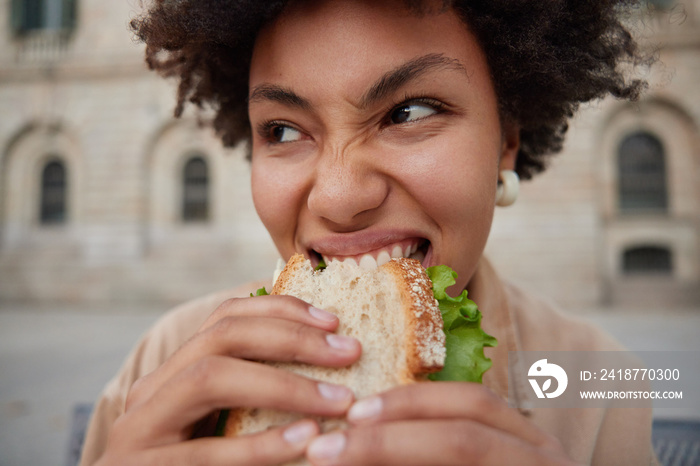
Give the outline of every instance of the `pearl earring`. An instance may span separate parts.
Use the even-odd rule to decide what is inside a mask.
[[[513,204],[518,197],[520,180],[516,172],[512,170],[501,170],[499,174],[499,180],[496,197],[496,205],[505,207]]]

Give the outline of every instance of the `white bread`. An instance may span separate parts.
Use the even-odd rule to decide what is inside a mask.
[[[383,391],[395,386],[425,380],[427,374],[442,369],[445,356],[445,341],[442,318],[432,291],[432,284],[419,262],[412,259],[394,259],[374,270],[364,270],[354,264],[332,261],[325,270],[315,272],[309,261],[300,255],[294,255],[278,277],[271,293],[295,296],[317,307],[339,315],[340,323],[337,333],[357,338],[362,343],[362,355],[359,361],[347,368],[325,368],[295,363],[269,363],[315,379],[348,386],[358,399]],[[272,426],[283,425],[302,418],[299,414],[257,409],[239,409],[231,411],[226,428],[226,437],[260,431]],[[344,426],[343,421],[335,419],[319,419],[323,432]]]

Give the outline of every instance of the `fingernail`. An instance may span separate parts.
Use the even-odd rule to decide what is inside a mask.
[[[284,431],[283,434],[284,439],[289,443],[293,444],[304,443],[312,437],[317,432],[315,423],[309,422],[303,422],[291,426]]]
[[[318,308],[312,306],[308,308],[308,312],[316,319],[326,322],[330,322],[335,320],[338,318],[334,314]]]
[[[321,395],[325,398],[329,400],[336,401],[346,400],[352,396],[352,392],[346,387],[339,385],[330,384],[324,383],[318,383],[318,389]]]
[[[346,438],[344,434],[338,432],[321,436],[311,442],[307,450],[307,455],[312,458],[316,459],[325,460],[331,459],[337,457],[344,449],[346,445]]]
[[[357,344],[357,340],[351,337],[344,336],[333,334],[326,334],[326,340],[328,345],[335,349],[343,351],[347,351],[354,350]]]
[[[381,412],[383,407],[383,403],[381,398],[377,396],[373,396],[356,402],[351,407],[348,412],[347,416],[350,421],[357,421],[366,420],[377,417]]]

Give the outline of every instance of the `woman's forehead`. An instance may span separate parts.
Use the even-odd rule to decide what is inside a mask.
[[[330,18],[350,20],[369,21],[373,22],[376,17],[383,17],[386,27],[390,29],[390,19],[411,23],[418,20],[431,21],[435,16],[448,13],[453,11],[444,0],[293,0],[288,2],[267,28],[263,28],[262,33],[267,29],[278,28],[282,25],[287,26],[301,23],[307,25],[316,21],[323,24]],[[320,32],[316,29],[305,29],[306,25],[296,29],[301,33],[311,35]]]
[[[474,66],[485,64],[485,58],[476,40],[452,9],[436,9],[422,15],[407,9],[404,1],[373,2],[359,1],[340,2],[332,1],[303,2],[291,6],[276,20],[261,31],[254,49],[250,73],[250,83],[252,88],[273,78],[277,82],[344,78],[349,81],[356,81],[363,76],[373,79],[410,61],[429,56],[440,56],[472,75]]]

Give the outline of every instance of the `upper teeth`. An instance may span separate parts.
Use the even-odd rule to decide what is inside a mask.
[[[384,264],[390,261],[392,259],[391,258],[390,254],[386,251],[381,251],[377,257],[377,265],[379,266]]]
[[[385,249],[380,251],[376,258],[370,254],[364,254],[357,260],[353,257],[348,257],[343,260],[343,262],[351,261],[363,269],[370,270],[389,262],[393,258],[407,258],[411,257],[422,262],[425,256],[422,252],[417,252],[418,248],[418,244],[411,244],[404,249],[399,245],[395,245],[391,250],[391,255],[387,249]],[[337,260],[339,258],[323,256],[324,261],[327,265],[332,261]]]
[[[361,257],[359,264],[360,268],[367,270],[370,270],[375,268],[378,266],[377,262],[371,255],[367,254],[366,254]]]

